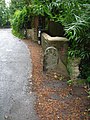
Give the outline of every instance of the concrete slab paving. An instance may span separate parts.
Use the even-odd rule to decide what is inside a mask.
[[[0,120],[39,120],[35,110],[34,111],[34,106],[36,98],[35,94],[36,93],[32,92],[32,79],[30,84],[28,80],[29,78],[29,77],[32,73],[32,64],[29,51],[26,45],[19,39],[12,35],[11,30],[12,29],[0,29]]]

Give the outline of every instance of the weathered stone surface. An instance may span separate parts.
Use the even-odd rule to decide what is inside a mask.
[[[44,55],[43,68],[44,71],[48,70],[53,69],[57,66],[59,58],[59,55],[57,49],[54,47],[48,47],[45,51]]]
[[[57,47],[57,49],[59,53],[59,57],[66,66],[67,64],[67,59],[68,45],[68,39],[64,37],[52,37],[45,33],[44,34],[43,32],[41,37],[43,50],[45,51],[47,47],[54,46],[56,49]]]
[[[80,73],[79,68],[80,58],[73,58],[75,59],[70,59],[68,64],[68,68],[70,73],[70,78],[73,80],[77,80]]]
[[[60,72],[61,73],[65,75],[66,76],[68,76],[67,67],[67,59],[68,45],[68,39],[67,39],[64,37],[52,37],[45,33],[42,33],[42,34],[41,38],[43,51],[45,52],[47,48],[52,46],[56,48],[57,50],[58,56],[58,60],[59,58],[57,65],[52,67],[54,68],[52,69],[58,69]],[[48,52],[49,59],[51,60],[48,61],[48,58],[43,58],[46,59],[47,59],[45,64],[47,67],[47,63],[49,66],[51,63],[49,61],[52,61],[53,57],[51,59]],[[55,62],[55,57],[54,60]],[[57,60],[57,57],[56,58]],[[44,67],[45,69],[45,66]]]
[[[65,42],[66,41],[67,43],[68,39],[64,37],[59,37],[55,36],[57,37],[52,37],[45,33],[42,33],[42,38],[44,36],[45,39],[49,41],[64,41]]]
[[[27,38],[31,38],[32,36],[32,31],[33,33],[32,29],[27,29]]]
[[[37,30],[34,28],[30,29],[27,29],[27,38],[31,38],[33,41],[37,41]]]

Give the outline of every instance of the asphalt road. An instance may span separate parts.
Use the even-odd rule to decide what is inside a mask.
[[[32,73],[32,64],[29,51],[26,45],[22,41],[11,34],[11,29],[0,29],[0,120],[38,120],[38,118],[35,110],[34,109],[35,100],[36,98],[35,93],[32,92],[32,81],[30,77]]]

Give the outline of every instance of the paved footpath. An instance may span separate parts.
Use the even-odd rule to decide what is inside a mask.
[[[38,118],[34,109],[35,97],[35,93],[32,92],[32,81],[30,80],[30,76],[32,72],[32,65],[29,51],[26,45],[22,41],[15,37],[11,34],[11,29],[0,29],[0,120],[38,120]]]

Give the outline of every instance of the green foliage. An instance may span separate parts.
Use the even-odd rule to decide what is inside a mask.
[[[85,1],[77,0],[53,0],[49,5],[49,9],[51,13],[51,19],[57,22],[61,22],[64,27],[65,31],[65,35],[69,40],[69,56],[72,57],[81,57],[81,65],[82,67],[80,68],[81,74],[84,78],[87,78],[90,73],[90,55],[90,24],[90,1],[84,0]],[[84,63],[86,62],[87,64]]]
[[[86,92],[88,93],[88,98],[90,98],[90,91]]]
[[[33,0],[31,5],[29,7],[30,11],[32,11],[33,16],[38,16],[39,15],[44,16],[48,16],[46,15],[50,13],[50,12],[48,8],[48,0],[42,0],[44,1],[40,0]]]
[[[28,6],[31,2],[31,0],[11,0],[10,6],[9,6],[11,17],[15,12],[17,10],[22,10],[23,8]]]
[[[85,58],[87,59],[82,59],[80,65],[79,64],[81,78],[88,78],[89,75],[90,77],[90,59],[89,59]]]
[[[22,29],[20,23],[20,17],[21,11],[17,10],[15,13],[11,22],[12,30],[15,35],[18,34],[20,34],[18,33],[22,31],[19,31]],[[18,35],[18,36],[19,36],[20,35]]]
[[[90,83],[90,75],[87,79],[87,82]]]
[[[68,80],[67,83],[69,86],[73,85],[74,81],[72,80]]]
[[[11,22],[13,33],[19,37],[25,37],[25,33],[23,33],[27,31],[25,31],[26,29],[31,27],[31,18],[28,8],[24,7],[22,11],[18,10],[16,11]]]
[[[23,27],[27,26],[27,21],[30,19],[31,22],[30,16],[46,16],[46,18],[50,18],[49,19],[62,24],[64,27],[65,32],[65,36],[69,39],[69,56],[72,57],[80,57],[81,59],[80,67],[81,75],[82,76],[85,78],[88,78],[86,77],[90,76],[90,66],[89,62],[90,58],[90,21],[90,1],[86,0],[82,1],[83,0],[42,0],[31,0],[30,2],[26,0],[25,1],[23,0],[15,2],[15,0],[12,0],[12,3],[14,2],[13,7],[12,5],[11,3],[11,8],[14,7],[14,5],[16,6],[14,12],[17,8],[21,11],[18,16],[19,17],[15,17],[13,21],[14,21],[12,25],[13,25],[13,30],[18,31],[16,32],[21,31],[22,28],[23,30]],[[23,7],[26,6],[29,10],[28,14],[24,11]],[[87,62],[87,64],[84,63]],[[18,29],[15,28],[17,27]],[[19,3],[20,1],[20,5]],[[14,23],[15,21],[15,25]]]
[[[26,31],[27,32],[28,25],[30,29],[31,27],[32,21],[34,16],[40,16],[38,15],[43,16],[44,16],[46,11],[47,10],[45,6],[39,2],[37,3],[39,4],[35,4],[35,0],[32,4],[33,5],[29,5],[25,7],[24,6],[22,10],[17,10],[13,16],[11,22],[12,28],[14,35],[18,36],[19,37],[24,37],[27,35],[23,33],[25,32],[23,31]]]
[[[6,7],[5,0],[1,0],[0,3],[0,27],[9,27],[10,23],[9,20],[9,16],[10,16],[8,7]]]

